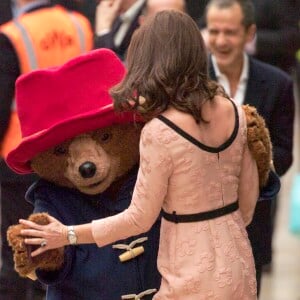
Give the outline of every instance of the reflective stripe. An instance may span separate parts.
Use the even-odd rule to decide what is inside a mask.
[[[38,69],[38,65],[36,56],[33,45],[31,41],[30,37],[24,26],[17,20],[14,20],[13,22],[20,32],[21,33],[21,37],[23,41],[25,46],[25,50],[27,54],[28,58],[29,65],[31,70],[35,70]]]
[[[77,31],[78,37],[79,37],[79,41],[81,52],[81,53],[85,53],[87,51],[85,41],[85,36],[84,31],[80,23],[77,19],[72,12],[68,11],[69,16],[70,16],[73,23]]]
[[[16,104],[15,97],[12,101],[11,106],[11,111],[16,111]]]

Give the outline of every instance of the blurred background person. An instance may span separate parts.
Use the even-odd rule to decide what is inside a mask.
[[[145,0],[101,0],[96,8],[95,25],[95,48],[108,48],[112,50],[123,60],[133,33],[139,26],[139,18],[145,6]]]
[[[209,0],[203,0],[199,1],[191,0],[186,0],[186,9],[188,14],[196,21],[203,17],[203,14],[206,6]]]
[[[17,223],[20,217],[27,217],[32,211],[33,207],[25,202],[25,192],[36,178],[32,175],[17,175],[8,168],[4,160],[8,152],[18,143],[21,136],[14,98],[14,87],[17,77],[34,69],[60,65],[73,57],[90,50],[93,45],[93,34],[88,20],[81,14],[65,10],[62,6],[52,6],[49,1],[41,0],[15,0],[14,5],[14,19],[0,27],[0,145],[1,154],[0,165],[1,200],[1,259],[0,282],[0,299],[8,300],[13,299],[42,299],[44,293],[29,280],[20,278],[14,270],[11,248],[7,245],[6,232],[9,226]]]
[[[256,32],[255,38],[250,42],[246,44],[246,52],[258,59],[265,62],[276,66],[292,75],[297,86],[298,93],[300,89],[300,63],[296,58],[296,52],[300,47],[300,0],[252,0],[255,8]],[[209,1],[207,0],[200,1],[201,5],[191,0],[186,0],[188,4],[188,10],[192,11],[192,9],[196,10],[196,17],[198,14],[198,23],[202,31],[205,41],[207,40],[205,26],[205,13],[204,4]]]
[[[294,97],[293,92],[293,83],[291,77],[280,69],[250,57],[244,51],[246,45],[255,37],[256,29],[253,3],[249,0],[210,0],[206,10],[207,38],[207,45],[210,52],[209,69],[210,77],[216,80],[224,87],[226,92],[238,103],[254,105],[264,118],[269,129],[273,146],[273,158],[276,171],[281,177],[290,168],[293,158]],[[271,262],[272,253],[271,249],[272,237],[272,226],[271,209],[272,201],[258,201],[252,222],[247,228],[254,255],[257,273],[258,293],[260,289],[262,266]]]
[[[94,28],[95,23],[95,13],[97,5],[99,1],[100,0],[51,0],[51,4],[56,5],[58,4],[64,6],[66,9],[79,12],[87,17],[91,24],[91,27]]]
[[[185,0],[140,0],[136,1],[122,0],[117,0],[113,1],[107,0],[103,0],[99,2],[96,10],[95,23],[95,48],[108,48],[112,50],[124,61],[129,43],[134,32],[145,20],[160,11],[168,9],[172,9],[181,11],[185,11]]]
[[[11,1],[9,0],[1,0],[0,3],[0,25],[10,20],[11,20],[12,16]]]
[[[249,54],[253,55],[258,59],[276,66],[289,73],[290,73],[295,69],[296,63],[296,52],[300,47],[300,34],[299,27],[300,5],[299,0],[252,0],[255,7],[255,14],[257,30],[255,37],[250,44],[247,45],[246,50]]]
[[[147,19],[154,16],[157,13],[164,10],[175,10],[183,12],[186,12],[186,4],[184,0],[146,0],[146,4],[139,22],[141,24]]]

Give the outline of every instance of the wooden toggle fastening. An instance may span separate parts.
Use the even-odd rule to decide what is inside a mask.
[[[143,253],[144,251],[144,247],[142,246],[141,246],[128,250],[119,256],[120,261],[123,262],[130,260]]]
[[[119,256],[119,260],[122,262],[124,262],[132,259],[140,255],[144,252],[144,247],[142,246],[134,247],[136,244],[141,243],[149,239],[147,237],[143,237],[133,241],[128,245],[124,244],[118,244],[111,246],[115,249],[127,250]]]

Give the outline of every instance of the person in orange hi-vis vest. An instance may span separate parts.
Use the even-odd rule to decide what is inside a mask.
[[[36,178],[32,175],[16,175],[6,166],[4,159],[9,151],[13,149],[21,138],[19,121],[17,115],[17,108],[14,101],[14,84],[19,75],[41,68],[58,66],[72,58],[93,49],[93,33],[90,23],[87,18],[76,12],[67,10],[61,6],[51,5],[50,1],[40,0],[14,0],[14,19],[0,26],[0,156],[1,210],[1,242],[0,299],[43,299],[44,291],[38,285],[31,282],[27,279],[20,278],[14,270],[11,251],[7,244],[6,233],[8,226],[17,222],[20,217],[28,216],[32,212],[32,207],[24,201],[25,192]]]

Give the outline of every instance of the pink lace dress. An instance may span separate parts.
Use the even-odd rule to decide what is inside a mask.
[[[181,214],[192,214],[209,211],[225,206],[238,200],[239,209],[223,216],[203,221],[187,223],[175,223],[162,219],[160,242],[158,257],[158,268],[162,276],[161,287],[152,299],[193,300],[245,300],[256,299],[256,283],[254,262],[245,227],[251,220],[258,197],[258,177],[256,164],[249,151],[246,141],[246,127],[245,116],[241,107],[235,107],[236,118],[234,130],[229,140],[218,148],[209,147],[201,143],[164,118],[155,118],[146,124],[142,132],[140,144],[140,167],[131,205],[127,210],[118,215],[92,222],[92,232],[98,246],[108,245],[116,240],[148,231],[163,208],[165,212]]]

